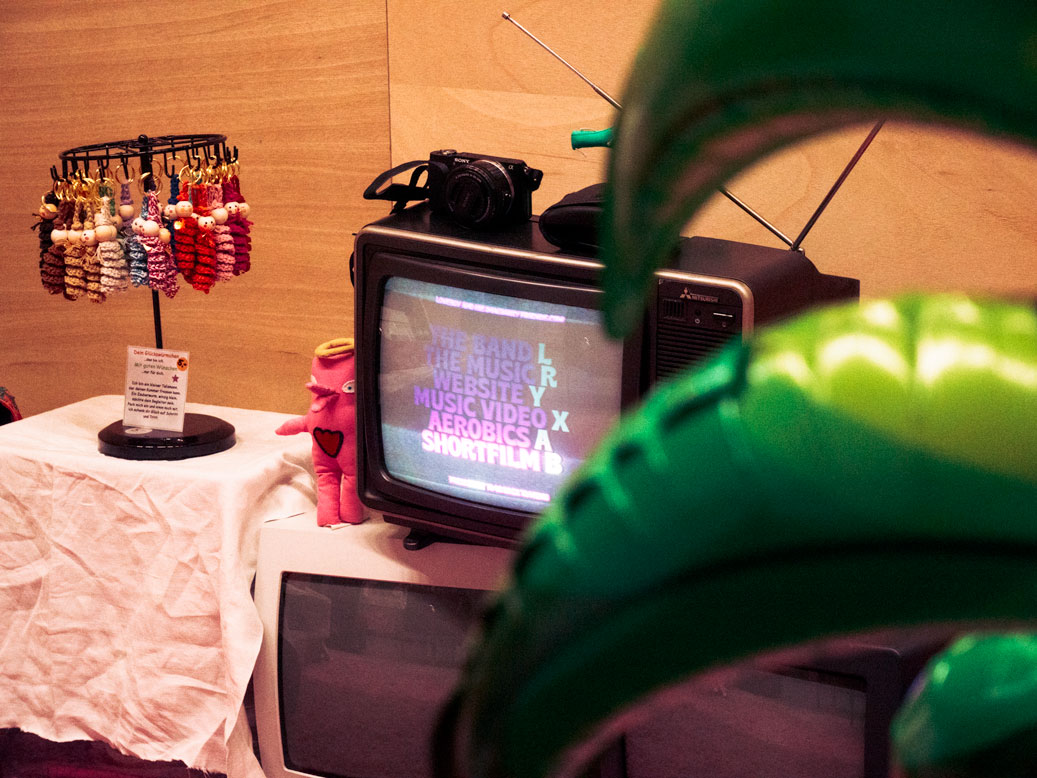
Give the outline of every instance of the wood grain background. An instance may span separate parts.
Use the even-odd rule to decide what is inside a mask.
[[[380,171],[443,147],[523,159],[546,174],[533,203],[537,213],[568,192],[603,179],[604,150],[571,150],[570,130],[609,127],[614,118],[609,105],[500,15],[506,10],[621,102],[624,76],[657,7],[657,0],[608,3],[538,0],[510,3],[451,0],[198,1],[86,4],[0,0],[0,220],[5,238],[0,246],[0,383],[14,392],[24,413],[35,413],[100,393],[122,393],[126,345],[153,345],[150,293],[137,289],[101,305],[47,296],[39,283],[36,235],[29,228],[59,151],[84,144],[148,135],[223,132],[241,152],[243,192],[253,208],[253,271],[202,294],[188,287],[162,306],[165,346],[192,352],[191,401],[295,412],[304,411],[310,358],[315,344],[352,331],[352,293],[346,268],[355,230],[388,210],[359,196]],[[1037,294],[1037,153],[986,139],[925,127],[888,123],[804,245],[821,270],[860,277],[867,297],[918,288]],[[868,131],[861,125],[801,144],[768,158],[730,183],[731,189],[786,232],[796,234]],[[719,195],[690,222],[685,232],[778,246],[776,239]]]
[[[383,0],[148,2],[111,1],[106,3],[4,2],[0,21],[0,80],[3,110],[0,120],[0,217],[5,237],[0,255],[0,383],[11,389],[24,413],[34,413],[98,394],[124,392],[126,345],[154,346],[150,292],[137,288],[99,305],[47,295],[39,281],[37,237],[28,228],[61,150],[86,144],[133,138],[140,134],[221,133],[240,150],[242,190],[252,209],[252,271],[201,293],[187,286],[172,300],[161,299],[164,346],[191,352],[189,401],[272,410],[304,411],[308,402],[307,381],[314,347],[331,337],[352,334],[352,292],[347,273],[353,233],[384,210],[362,200],[358,194],[390,161],[385,8]]]

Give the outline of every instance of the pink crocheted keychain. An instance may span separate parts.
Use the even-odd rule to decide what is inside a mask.
[[[216,281],[224,281],[233,277],[235,266],[235,245],[228,222],[230,212],[224,207],[223,196],[223,185],[218,182],[206,184],[211,209],[210,214],[214,221],[212,232],[215,245],[216,275]]]
[[[250,228],[252,223],[247,217],[251,209],[241,193],[238,175],[235,171],[223,182],[223,196],[224,206],[228,213],[228,224],[234,243],[235,260],[234,267],[234,275],[240,275],[250,270],[250,253],[251,249]],[[235,162],[233,169],[238,168]]]
[[[145,191],[140,217],[133,220],[133,229],[145,251],[147,264],[148,284],[151,288],[160,291],[169,298],[174,297],[180,289],[176,276],[176,271],[169,248],[169,236],[167,231],[165,242],[162,235],[164,229],[161,223],[161,214],[158,202],[158,180],[150,174],[146,174],[147,178],[142,177],[142,185]]]

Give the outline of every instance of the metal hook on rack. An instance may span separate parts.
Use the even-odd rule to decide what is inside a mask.
[[[162,153],[163,161],[162,166],[167,178],[172,179],[178,174],[175,168],[176,157],[174,153],[173,157],[173,172],[170,171],[170,163],[168,153]]]

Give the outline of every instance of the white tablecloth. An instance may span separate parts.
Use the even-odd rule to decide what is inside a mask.
[[[253,755],[242,711],[243,696],[261,643],[262,628],[250,596],[261,522],[313,509],[315,501],[308,436],[279,437],[273,432],[287,415],[190,404],[187,411],[211,414],[235,425],[237,445],[222,453],[179,461],[130,461],[104,456],[97,451],[97,431],[122,416],[122,396],[97,397],[0,427],[0,698],[0,727],[17,727],[55,741],[95,739],[147,760],[181,760],[191,767],[248,777],[263,776]]]

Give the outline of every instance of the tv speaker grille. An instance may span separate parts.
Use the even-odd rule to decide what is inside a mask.
[[[655,349],[655,372],[654,379],[658,381],[671,377],[688,367],[702,361],[717,351],[737,333],[704,329],[690,328],[686,325],[670,325],[660,321],[657,331],[657,339]]]

